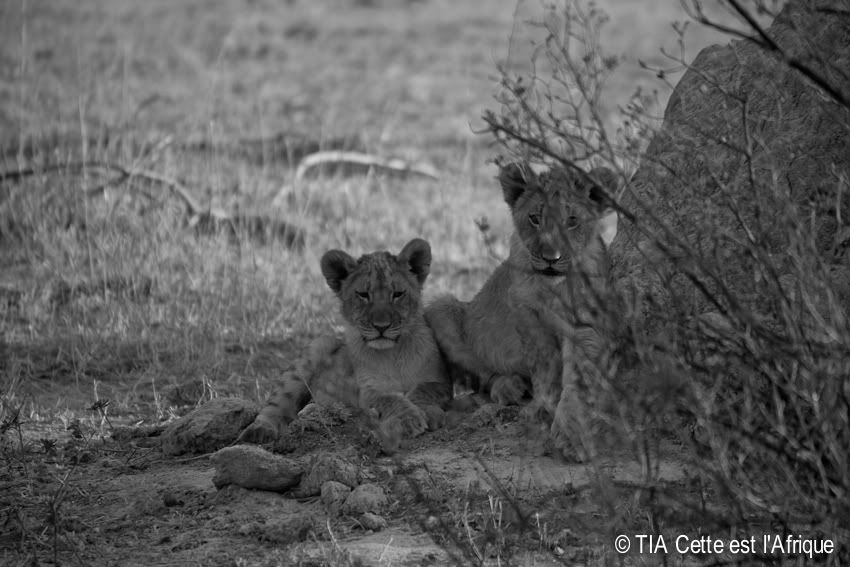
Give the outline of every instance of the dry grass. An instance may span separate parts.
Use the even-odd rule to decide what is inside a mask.
[[[278,369],[255,370],[249,361],[229,375],[223,373],[233,344],[249,351],[263,341],[293,339],[298,343],[333,326],[335,306],[318,273],[318,256],[335,246],[355,252],[398,247],[415,235],[430,240],[436,256],[428,296],[449,291],[468,298],[495,264],[473,220],[488,217],[497,255],[504,255],[509,222],[492,181],[488,141],[470,131],[491,99],[495,63],[507,56],[520,61],[526,39],[518,34],[508,41],[515,12],[513,2],[498,2],[483,10],[471,3],[417,2],[371,7],[370,3],[296,2],[50,2],[25,0],[0,6],[2,70],[0,81],[0,125],[4,169],[93,158],[141,167],[186,181],[201,202],[228,210],[257,211],[297,223],[309,231],[305,252],[297,254],[277,244],[231,243],[228,238],[196,239],[180,222],[178,209],[166,198],[144,199],[139,193],[164,194],[138,180],[120,184],[96,198],[84,199],[80,192],[104,181],[96,172],[61,172],[1,184],[3,288],[23,292],[0,314],[12,361],[4,371],[4,382],[41,403],[75,406],[90,400],[97,379],[101,395],[133,404],[153,380],[173,385],[190,378],[219,380],[252,395],[263,395]],[[300,133],[316,139],[357,138],[367,151],[428,161],[442,171],[441,181],[324,176],[289,190],[272,202],[294,173],[285,161],[241,154],[239,141],[271,138],[280,133]],[[668,20],[680,17],[675,1],[664,12],[657,3],[609,2],[611,51],[657,57],[656,46],[674,41]],[[57,288],[115,279],[152,282],[149,297],[107,290],[57,302]],[[43,365],[50,351],[56,373],[73,378],[73,389],[36,386],[34,368]],[[631,90],[639,69],[633,59],[611,81],[612,101]],[[533,14],[534,3],[524,2],[516,12],[520,20]],[[623,21],[640,21],[631,34],[623,33]],[[281,354],[278,366],[285,366],[292,350]]]

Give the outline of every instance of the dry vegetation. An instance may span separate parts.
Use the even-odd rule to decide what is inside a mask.
[[[0,111],[4,171],[55,164],[57,170],[2,184],[4,339],[10,347],[32,351],[35,365],[48,358],[35,349],[42,348],[79,377],[90,374],[89,366],[105,366],[100,375],[116,375],[109,368],[148,367],[151,376],[181,376],[173,364],[183,363],[221,388],[253,386],[255,376],[241,377],[219,369],[228,342],[249,347],[257,342],[310,336],[332,325],[333,299],[320,284],[317,258],[331,246],[363,251],[396,246],[415,234],[431,241],[437,259],[428,289],[433,294],[449,290],[467,297],[493,265],[473,220],[488,217],[498,254],[503,255],[508,220],[493,184],[489,139],[470,133],[492,95],[495,64],[505,54],[514,11],[510,1],[482,12],[474,7],[415,2],[391,8],[353,2],[334,10],[324,3],[228,2],[169,3],[21,1],[2,5],[2,83]],[[182,224],[182,209],[165,188],[142,177],[125,178],[89,200],[83,194],[121,176],[98,168],[60,167],[86,161],[107,162],[184,181],[202,206],[270,215],[303,227],[308,234],[305,252],[294,253],[275,242],[262,246],[226,238],[196,239]],[[442,173],[440,181],[369,176],[345,178],[325,175],[293,187],[290,183],[303,140],[349,144],[377,154],[430,162]],[[61,288],[119,279],[134,285],[149,282],[150,296],[133,298],[119,288],[62,298]],[[669,38],[668,21],[654,8],[641,15],[651,36]],[[124,379],[102,384],[100,395],[121,403],[128,394]],[[632,76],[627,71],[610,87],[613,93],[631,91]],[[627,51],[630,41],[617,34],[613,50]],[[53,384],[38,396],[57,396],[60,386]],[[136,392],[151,389],[150,376],[137,386]],[[130,355],[136,362],[106,360]]]
[[[156,475],[197,481],[192,471],[164,469],[150,450],[102,444],[120,425],[153,426],[215,396],[236,395],[261,401],[312,337],[336,326],[336,306],[319,273],[318,258],[330,247],[359,252],[398,248],[415,235],[429,240],[435,257],[426,298],[448,291],[467,299],[507,251],[508,217],[494,178],[492,137],[473,134],[484,109],[495,105],[498,63],[521,70],[530,52],[520,21],[536,12],[535,2],[458,3],[442,0],[397,2],[276,0],[200,1],[21,0],[0,5],[0,172],[34,170],[24,177],[0,175],[0,430],[4,449],[0,485],[0,562],[121,563],[121,551],[94,536],[104,528],[80,510],[95,501],[69,481],[90,474],[89,462],[107,462],[110,471],[154,467]],[[631,489],[582,478],[591,488],[577,496],[570,484],[556,500],[558,513],[530,526],[509,504],[526,486],[517,478],[501,493],[471,482],[436,510],[419,505],[408,510],[424,531],[437,516],[460,538],[437,542],[466,549],[465,560],[502,560],[515,551],[535,550],[538,565],[569,548],[587,550],[564,561],[616,562],[609,543],[617,528],[653,532],[658,527]],[[610,54],[626,54],[601,93],[600,122],[612,130],[637,83],[643,83],[664,104],[670,87],[641,70],[636,55],[655,66],[666,64],[656,48],[680,49],[669,22],[685,17],[677,2],[610,0],[601,4],[611,17],[600,38]],[[316,149],[349,149],[433,165],[440,179],[322,169],[294,183],[297,160]],[[211,211],[288,223],[304,230],[305,244],[291,248],[268,227],[217,227],[187,213],[174,185],[191,193],[199,214]],[[218,554],[192,556],[196,563],[287,564],[280,548],[292,542],[268,534],[239,534],[263,543],[258,550],[223,541]],[[320,535],[322,556],[304,564],[348,564],[353,557],[338,545],[332,533]],[[687,35],[687,51],[723,37],[720,33],[698,30]],[[262,507],[261,497],[244,493],[217,499],[224,507],[234,498]],[[672,513],[669,525],[692,525],[688,510]],[[168,526],[178,532],[188,520],[175,511]],[[144,513],[125,525],[125,538],[146,520]],[[523,497],[545,503],[548,493],[525,490]],[[475,445],[458,442],[457,448],[475,454]],[[561,517],[569,507],[582,521]]]
[[[599,89],[610,73],[613,59],[606,55],[597,32],[604,17],[592,9],[552,10],[539,26],[544,37],[536,73],[518,74],[503,68],[499,110],[484,115],[489,128],[511,158],[570,168],[607,165],[626,184],[610,196],[621,217],[620,240],[611,247],[612,287],[573,312],[580,325],[582,310],[595,313],[587,323],[610,342],[606,355],[575,364],[576,372],[564,370],[564,384],[585,386],[598,426],[575,425],[584,450],[604,454],[610,449],[603,433],[629,440],[647,464],[663,460],[656,447],[660,438],[692,430],[691,451],[682,451],[701,472],[712,496],[659,489],[678,503],[650,507],[661,517],[673,510],[701,510],[703,526],[730,526],[740,537],[759,536],[772,530],[820,540],[831,538],[837,551],[822,560],[839,565],[847,558],[848,385],[847,268],[845,245],[846,138],[850,106],[841,48],[849,32],[840,4],[792,3],[768,31],[756,17],[779,7],[776,2],[727,3],[741,20],[733,26],[703,12],[703,1],[686,2],[697,21],[746,39],[724,51],[707,52],[690,70],[647,149],[639,147],[654,125],[639,97],[631,104],[630,126],[611,136],[599,111]],[[810,116],[823,110],[835,123],[837,143],[827,131],[791,117],[793,111]],[[788,159],[822,160],[819,167],[802,175]],[[731,70],[752,75],[753,83],[730,79]],[[794,158],[783,156],[792,145]]]

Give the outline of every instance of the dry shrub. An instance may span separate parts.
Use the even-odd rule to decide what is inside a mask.
[[[840,69],[840,37],[847,37],[846,15],[827,2],[789,3],[773,29],[761,25],[775,4],[727,2],[727,19],[715,19],[695,0],[687,5],[694,20],[748,40],[732,47],[736,55],[772,69],[778,79],[766,88],[706,66],[718,52],[711,47],[691,65],[678,55],[670,63],[687,68],[695,88],[674,92],[662,128],[650,114],[652,98],[638,91],[623,112],[622,126],[612,133],[599,110],[606,79],[618,59],[605,54],[598,41],[605,14],[578,1],[548,4],[542,20],[528,24],[540,37],[525,73],[500,68],[499,108],[484,115],[489,130],[503,146],[505,158],[578,171],[604,166],[617,173],[623,188],[611,196],[620,215],[620,234],[611,249],[611,285],[586,321],[609,341],[591,372],[585,364],[567,361],[579,377],[594,424],[576,435],[591,455],[600,451],[607,433],[630,440],[644,463],[658,462],[660,438],[682,437],[692,469],[712,493],[707,503],[680,491],[676,503],[700,509],[702,527],[735,530],[736,534],[791,533],[834,540],[839,551],[826,560],[840,563],[850,555],[850,338],[846,315],[850,269],[846,258],[848,162],[839,156],[850,126],[846,72]],[[791,103],[810,104],[832,112],[836,135],[782,122]],[[701,97],[713,105],[710,123],[699,123]],[[809,160],[822,165],[795,170],[794,160]],[[830,27],[838,32],[812,33],[812,26]],[[764,96],[767,88],[779,89],[775,99]],[[802,137],[818,138],[813,151]],[[682,111],[682,105],[696,105],[697,110]],[[658,487],[649,474],[646,486]]]

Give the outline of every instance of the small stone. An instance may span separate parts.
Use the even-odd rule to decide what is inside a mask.
[[[163,494],[163,502],[166,507],[182,506],[185,503],[180,499],[172,492],[167,492]]]
[[[337,481],[326,481],[321,488],[321,501],[330,515],[336,516],[351,491],[351,488]]]
[[[207,453],[215,451],[232,443],[243,429],[255,419],[258,410],[253,403],[236,398],[219,398],[211,401],[170,424],[161,435],[161,448],[165,455],[179,455],[187,453]]]
[[[213,483],[218,489],[231,484],[246,488],[282,492],[290,489],[298,484],[303,472],[302,466],[295,461],[272,453],[260,447],[252,445],[237,445],[219,450],[211,457],[216,469],[213,479]]]
[[[555,555],[559,557],[564,555],[564,549],[557,545],[555,545],[552,551]]]
[[[438,528],[440,524],[439,519],[435,516],[432,515],[427,517],[424,523],[424,526],[427,530],[432,531]]]
[[[355,488],[343,503],[342,512],[348,514],[364,514],[368,512],[378,513],[387,507],[388,501],[383,489],[379,486],[374,484],[366,483]]]
[[[341,457],[329,454],[321,454],[311,461],[303,478],[295,493],[295,497],[305,497],[319,495],[323,484],[328,481],[335,481],[352,488],[358,485],[359,468],[354,464]]]
[[[365,530],[379,531],[387,527],[387,523],[386,519],[379,515],[367,512],[360,517],[360,523]]]

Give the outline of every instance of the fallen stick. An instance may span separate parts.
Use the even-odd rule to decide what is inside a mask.
[[[95,170],[118,174],[118,178],[85,190],[86,196],[94,196],[100,194],[108,187],[133,178],[140,178],[164,186],[184,202],[189,226],[200,234],[210,234],[222,230],[228,231],[232,237],[236,237],[240,231],[247,231],[249,238],[265,243],[267,231],[270,238],[283,240],[286,246],[292,248],[303,247],[305,239],[304,230],[284,221],[264,216],[238,214],[234,216],[218,208],[203,208],[193,196],[189,188],[177,180],[152,171],[135,168],[128,168],[111,162],[95,161],[79,161],[63,164],[54,164],[36,168],[24,168],[7,171],[0,171],[0,182],[7,180],[16,181],[28,177],[54,171],[62,171],[78,173],[88,170]]]
[[[438,172],[431,166],[423,164],[414,164],[398,158],[387,158],[365,153],[341,151],[324,151],[309,155],[302,159],[296,171],[294,180],[296,183],[302,180],[308,171],[320,165],[333,164],[344,164],[361,166],[367,168],[375,168],[399,174],[414,174],[434,180],[439,180]]]
[[[25,168],[0,172],[0,181],[10,180],[15,181],[35,175],[57,171],[67,171],[78,173],[87,170],[98,170],[105,172],[117,173],[120,177],[117,183],[132,178],[141,178],[165,186],[177,195],[185,203],[189,216],[199,214],[203,209],[192,196],[189,189],[177,180],[164,176],[158,173],[140,169],[131,169],[111,162],[95,161],[80,161],[63,164],[52,164],[37,168]],[[107,184],[102,184],[94,188],[85,190],[87,195],[92,196],[101,193]]]

